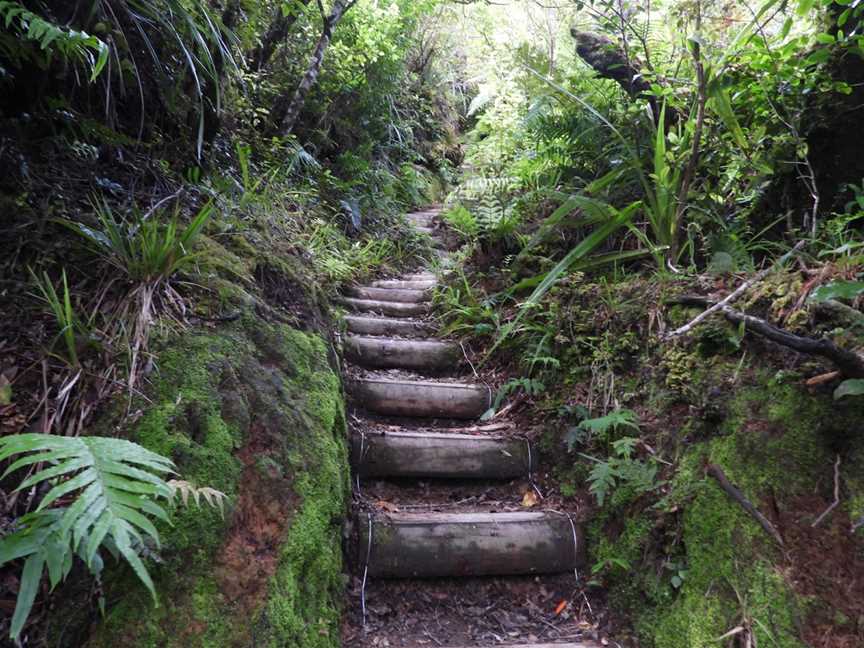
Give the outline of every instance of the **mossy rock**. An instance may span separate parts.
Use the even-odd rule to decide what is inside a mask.
[[[172,526],[160,529],[163,545],[150,565],[160,600],[158,608],[131,574],[118,567],[106,581],[107,615],[93,626],[89,646],[169,647],[264,646],[300,648],[327,648],[338,645],[342,577],[341,526],[348,492],[344,410],[340,380],[329,364],[329,347],[321,337],[283,325],[266,323],[250,316],[218,333],[191,332],[161,340],[150,398],[132,432],[132,439],[175,460],[181,479],[216,488],[231,496],[230,510],[224,516],[206,505],[176,509]]]

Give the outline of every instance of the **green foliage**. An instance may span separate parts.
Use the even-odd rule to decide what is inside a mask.
[[[94,229],[77,222],[63,221],[65,225],[81,236],[110,264],[122,272],[133,282],[151,283],[170,278],[175,273],[190,265],[196,257],[191,251],[192,245],[212,215],[213,207],[210,202],[201,209],[188,225],[181,229],[177,211],[166,225],[156,216],[148,218],[137,213],[133,223],[117,220],[110,205],[105,200],[95,204],[101,229]]]
[[[18,485],[16,492],[42,485],[49,487],[36,509],[19,519],[16,530],[0,540],[0,565],[25,557],[22,581],[10,632],[13,641],[20,635],[32,607],[44,569],[47,569],[52,589],[68,576],[76,555],[83,560],[90,572],[98,577],[102,570],[103,561],[100,548],[124,559],[156,600],[156,593],[148,572],[139,554],[149,540],[159,546],[159,535],[150,518],[167,521],[167,513],[155,500],[172,498],[172,491],[161,476],[173,471],[173,462],[126,440],[96,437],[73,438],[39,434],[18,434],[0,438],[0,461],[19,455],[26,455],[14,461],[3,476],[33,465],[37,470]]]
[[[604,416],[595,418],[587,418],[587,411],[583,408],[580,414],[586,417],[578,425],[568,430],[565,439],[568,447],[568,451],[572,451],[577,444],[587,444],[596,438],[602,441],[610,441],[610,432],[619,432],[623,430],[639,430],[638,417],[634,411],[626,409],[617,409]]]
[[[499,388],[490,409],[481,416],[481,420],[487,420],[493,417],[505,399],[511,394],[520,392],[528,396],[535,396],[545,391],[546,387],[544,383],[539,380],[528,377],[520,377],[510,379]]]
[[[834,390],[834,400],[850,396],[859,396],[864,395],[864,379],[846,379]]]
[[[651,461],[643,461],[634,457],[634,452],[639,440],[632,437],[623,437],[611,443],[614,453],[604,461],[581,453],[579,454],[595,463],[588,476],[589,490],[596,498],[599,506],[603,506],[606,499],[615,488],[625,484],[637,494],[646,493],[652,491],[658,487],[657,477],[658,469],[657,464]]]
[[[474,239],[478,236],[480,229],[477,219],[468,209],[461,205],[457,205],[445,211],[442,216],[448,226],[454,230],[465,239],[470,240]]]
[[[811,301],[820,302],[837,299],[853,300],[864,292],[864,281],[835,281],[830,283],[820,286],[813,291],[810,296]]]
[[[28,10],[17,2],[2,0],[0,4],[0,21],[5,29],[12,32],[16,38],[25,39],[38,45],[39,53],[45,56],[44,66],[50,65],[52,53],[56,53],[66,60],[85,63],[90,69],[90,82],[94,82],[108,63],[109,47],[105,42],[84,32],[62,27]],[[5,33],[0,32],[0,52],[13,60],[30,57],[38,59],[38,55],[29,53]]]
[[[53,283],[44,271],[40,277],[31,271],[31,276],[43,300],[49,307],[54,316],[59,329],[58,337],[63,339],[65,355],[60,357],[71,366],[76,367],[80,365],[78,354],[78,335],[82,333],[89,334],[89,330],[85,328],[73,308],[65,268],[62,274],[63,293],[62,298],[58,295]]]

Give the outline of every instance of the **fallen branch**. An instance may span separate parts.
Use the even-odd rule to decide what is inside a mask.
[[[758,282],[781,265],[804,245],[804,240],[800,241],[774,264],[762,270],[753,277],[743,283],[725,298],[714,304],[704,312],[700,314],[691,321],[666,335],[665,339],[672,339],[690,331],[693,328],[715,312],[721,310],[734,301],[753,285]]]
[[[709,464],[706,470],[707,474],[713,477],[727,494],[744,508],[747,513],[751,515],[770,536],[781,546],[783,546],[783,540],[776,528],[744,495],[735,485],[731,483],[721,468],[715,464]]]
[[[864,378],[864,359],[857,353],[841,348],[825,337],[818,339],[796,335],[764,320],[723,305],[713,311],[721,311],[727,320],[735,324],[743,324],[745,330],[758,334],[772,341],[800,352],[820,356],[832,361],[847,377]],[[695,306],[717,306],[712,300],[699,296],[682,296],[669,301],[671,303]]]
[[[840,478],[840,474],[839,470],[841,461],[840,455],[838,453],[834,466],[834,500],[828,508],[823,513],[818,516],[811,526],[813,528],[819,525],[823,520],[833,509],[837,507],[840,501],[839,492]]]

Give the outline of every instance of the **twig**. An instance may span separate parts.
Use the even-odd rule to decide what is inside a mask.
[[[844,375],[854,378],[864,378],[864,357],[854,352],[841,348],[829,339],[825,338],[816,339],[797,335],[776,326],[764,320],[733,309],[728,306],[724,306],[720,309],[728,321],[737,324],[743,324],[745,329],[800,352],[821,356],[835,363]],[[668,302],[687,305],[710,306],[715,305],[710,299],[699,296],[680,296]]]
[[[783,546],[783,540],[776,528],[744,495],[735,485],[731,483],[721,468],[715,464],[709,464],[706,470],[707,474],[713,477],[719,484],[722,489],[733,499],[741,505],[780,546]]]
[[[141,218],[141,222],[148,220],[151,215],[157,210],[166,203],[170,201],[179,197],[184,191],[183,186],[174,193],[163,198],[154,204]]]
[[[715,312],[721,310],[726,306],[733,302],[754,284],[760,281],[766,276],[783,263],[803,246],[805,242],[801,240],[794,247],[785,254],[774,264],[756,274],[753,278],[744,282],[724,299],[716,303],[705,311],[697,316],[687,324],[667,334],[664,338],[668,340],[688,332],[694,327]]]
[[[816,519],[811,526],[813,528],[817,527],[832,510],[837,507],[840,501],[839,491],[840,483],[840,473],[839,471],[841,460],[839,453],[834,464],[834,499],[830,506],[821,514]]]

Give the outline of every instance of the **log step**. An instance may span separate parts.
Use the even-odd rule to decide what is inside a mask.
[[[457,343],[434,340],[411,340],[355,336],[345,338],[345,351],[350,360],[361,366],[371,368],[400,368],[418,370],[438,370],[456,367],[462,358],[462,351]]]
[[[430,214],[416,213],[406,215],[406,217],[410,223],[415,227],[431,227],[434,223],[437,214]]]
[[[413,273],[409,273],[401,276],[401,279],[410,281],[419,280],[437,280],[437,275],[431,272],[427,271],[423,271],[421,272]]]
[[[344,319],[348,332],[362,335],[383,336],[419,337],[427,337],[435,331],[432,326],[420,320],[398,319],[350,315],[346,315]]]
[[[457,479],[509,479],[527,476],[528,472],[529,453],[528,442],[522,439],[447,433],[413,432],[388,432],[382,433],[353,434],[351,438],[351,450],[352,464],[356,473],[363,477],[404,477]]]
[[[572,571],[586,563],[582,529],[566,515],[548,512],[517,512],[513,513],[382,513],[358,515],[359,560],[373,578],[427,578],[560,573]]]
[[[397,279],[383,280],[373,281],[372,286],[378,288],[422,290],[428,290],[434,288],[438,282],[434,279],[402,280]]]
[[[348,289],[348,294],[352,297],[359,299],[374,300],[392,302],[417,303],[427,301],[431,298],[431,294],[425,290],[409,289],[366,287],[353,287]]]
[[[384,415],[416,417],[468,419],[477,418],[491,406],[491,391],[487,386],[455,383],[374,379],[357,379],[349,382],[347,386],[354,400],[365,409]]]
[[[505,644],[507,645],[497,644],[495,647],[490,645],[481,647],[474,646],[470,647],[458,647],[461,648],[602,648],[602,644],[595,642],[581,642],[547,643],[517,644]]]
[[[429,309],[428,303],[414,303],[383,301],[344,297],[337,300],[340,303],[347,306],[353,310],[363,312],[369,312],[398,317],[413,317],[427,314]]]

